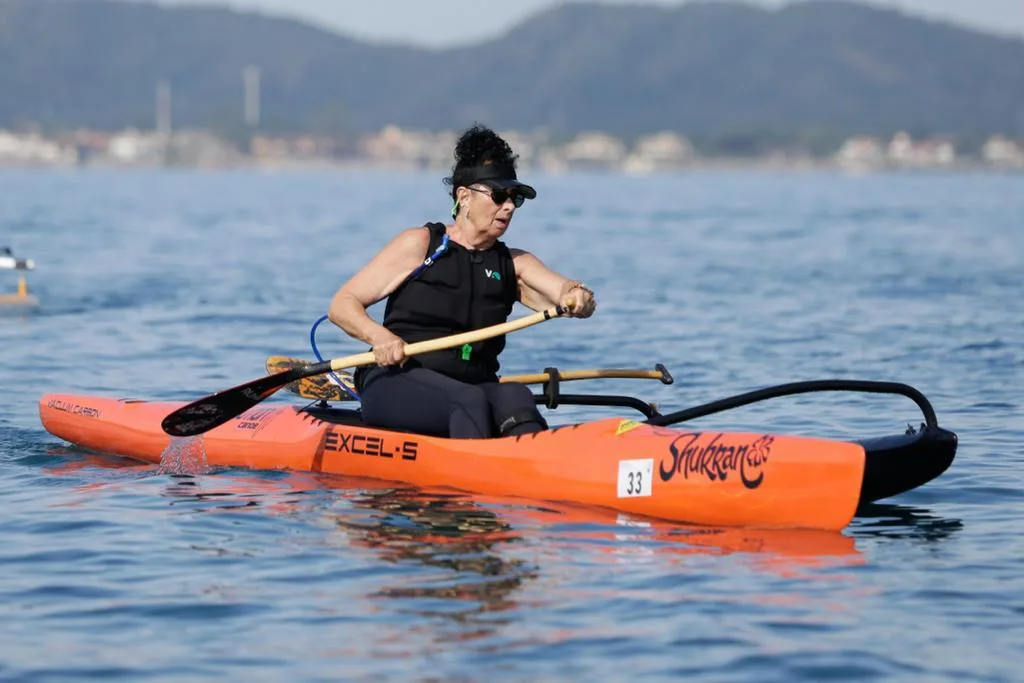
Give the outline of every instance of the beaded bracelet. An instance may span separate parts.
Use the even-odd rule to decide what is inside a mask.
[[[568,286],[566,290],[566,294],[574,289],[580,289],[586,292],[593,297],[595,293],[582,282],[575,280],[571,280],[568,282]]]

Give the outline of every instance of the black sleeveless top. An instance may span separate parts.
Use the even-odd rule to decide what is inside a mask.
[[[512,257],[506,245],[499,241],[485,251],[470,251],[450,240],[446,250],[432,265],[422,270],[418,276],[403,283],[388,297],[383,322],[385,327],[408,343],[428,340],[506,322],[518,297],[518,285]],[[411,359],[424,367],[438,371],[455,379],[475,384],[496,381],[499,367],[498,356],[505,346],[506,339],[502,336],[458,348],[419,355]],[[440,223],[427,223],[431,238],[424,258],[438,248],[445,234],[445,226]]]

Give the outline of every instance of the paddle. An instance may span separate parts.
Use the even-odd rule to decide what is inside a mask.
[[[502,383],[543,384],[555,379],[559,381],[570,381],[594,379],[649,379],[658,380],[666,384],[672,384],[673,380],[667,369],[659,363],[653,370],[641,369],[591,369],[562,371],[551,367],[540,373],[502,376],[498,380]],[[326,375],[323,374],[290,382],[284,389],[303,398],[333,402],[352,401],[353,397]],[[316,362],[297,358],[280,355],[274,355],[267,358],[265,364],[268,374],[272,374],[309,366]],[[350,388],[354,389],[354,380],[350,374],[338,371],[337,377]]]
[[[372,351],[345,357],[337,358],[264,377],[211,395],[188,404],[170,413],[162,422],[163,431],[172,436],[192,436],[206,432],[240,415],[295,380],[341,369],[373,364],[376,360]],[[563,315],[566,311],[560,305],[519,319],[477,330],[406,345],[405,352],[408,357],[429,352],[452,348],[504,335]]]
[[[542,384],[556,378],[561,381],[568,381],[592,379],[655,379],[667,384],[671,384],[673,380],[665,367],[658,364],[654,370],[630,369],[594,369],[563,371],[553,369],[554,373],[547,371],[540,373],[504,376],[498,379],[503,383]]]
[[[653,370],[639,369],[595,369],[560,371],[556,369],[539,373],[501,376],[499,383],[542,384],[556,378],[560,381],[569,381],[593,379],[655,379],[667,384],[672,384],[672,378],[665,367],[659,364]],[[285,388],[289,391],[307,399],[337,402],[353,400],[352,396],[324,375],[319,375],[290,382]],[[275,355],[267,358],[265,365],[268,373],[273,374],[310,366],[314,362],[287,356]],[[338,372],[339,379],[350,387],[354,387],[354,381],[350,373]]]

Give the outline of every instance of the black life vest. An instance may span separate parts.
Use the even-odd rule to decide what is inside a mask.
[[[506,245],[499,241],[485,251],[470,251],[450,240],[447,249],[434,263],[400,286],[388,297],[383,322],[385,327],[408,343],[437,338],[502,323],[507,320],[518,297],[518,285],[512,257]],[[412,359],[424,367],[438,371],[453,378],[472,383],[495,382],[499,365],[498,356],[505,346],[505,337],[501,336],[463,347],[420,355]],[[431,238],[425,255],[432,254],[440,245],[445,234],[445,226],[440,223],[427,223]]]

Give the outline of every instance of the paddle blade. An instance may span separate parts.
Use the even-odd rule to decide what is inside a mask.
[[[166,416],[161,425],[164,432],[172,436],[185,437],[201,434],[225,423],[255,406],[289,383],[310,375],[324,372],[330,369],[330,362],[325,362],[264,377],[208,396],[181,407]]]
[[[353,400],[353,396],[333,381],[330,374],[325,373],[300,379],[289,383],[284,389],[307,399],[334,402],[349,401]],[[274,355],[267,358],[265,363],[268,374],[273,374],[294,369],[307,367],[315,362],[287,356]],[[350,391],[356,391],[352,374],[338,370],[335,374]]]

